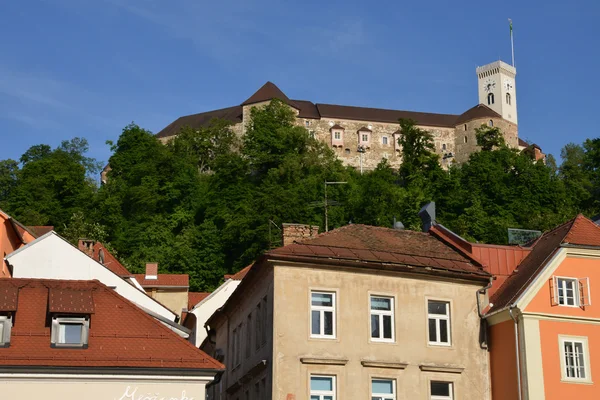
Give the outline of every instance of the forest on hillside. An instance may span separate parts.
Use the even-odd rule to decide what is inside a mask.
[[[507,243],[507,228],[547,230],[580,213],[592,216],[600,210],[600,138],[587,139],[582,145],[567,144],[562,151],[560,168],[551,156],[546,163],[533,161],[532,154],[507,148],[498,128],[480,127],[477,137],[483,151],[472,154],[468,162],[443,171],[434,150],[432,136],[409,121],[400,121],[403,165],[393,169],[383,160],[375,170],[361,174],[353,168],[344,167],[327,145],[312,139],[303,127],[295,126],[295,115],[282,103],[274,100],[269,106],[252,110],[252,120],[243,139],[237,138],[226,122],[216,120],[208,127],[197,130],[184,128],[176,139],[163,146],[152,133],[134,124],[125,127],[117,142],[111,144],[110,171],[106,185],[97,184],[101,164],[87,156],[88,144],[84,138],[74,138],[53,149],[43,144],[33,146],[17,160],[0,160],[0,208],[26,225],[53,225],[58,233],[73,243],[82,237],[103,241],[133,272],[140,272],[147,261],[158,261],[161,272],[190,274],[191,290],[210,291],[220,283],[224,274],[235,272],[251,262],[266,249],[281,245],[279,227],[286,222],[315,224],[324,229],[324,181],[348,182],[327,187],[329,224],[330,229],[350,223],[359,223],[391,227],[395,217],[409,229],[420,229],[418,210],[428,201],[436,201],[438,221],[467,239],[487,243]]]

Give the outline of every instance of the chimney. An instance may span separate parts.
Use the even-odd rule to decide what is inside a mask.
[[[159,277],[157,277],[158,273],[158,263],[154,262],[152,263],[146,263],[145,278],[147,280],[155,280]]]
[[[283,223],[282,226],[283,246],[286,246],[295,242],[300,242],[306,239],[317,236],[319,232],[319,227],[315,225],[295,224],[287,223]]]
[[[79,249],[90,257],[93,257],[93,249],[95,242],[94,240],[86,239],[79,239],[78,243],[78,247]]]
[[[422,232],[428,232],[431,227],[435,224],[435,202],[429,202],[421,208],[418,214],[422,221]]]

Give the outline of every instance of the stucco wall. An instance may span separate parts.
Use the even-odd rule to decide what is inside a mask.
[[[162,289],[146,289],[146,292],[163,305],[165,306],[179,316],[181,316],[182,310],[188,306],[188,293],[187,289],[183,288],[179,289]]]
[[[334,374],[337,378],[337,394],[340,399],[370,398],[370,379],[375,377],[396,379],[399,399],[427,399],[430,380],[450,381],[455,383],[455,398],[477,400],[490,399],[488,357],[487,351],[479,347],[480,320],[477,314],[475,291],[481,285],[443,281],[427,280],[399,275],[380,273],[361,273],[354,270],[296,267],[277,265],[275,269],[274,354],[274,399],[308,399],[309,374]],[[337,311],[336,320],[337,338],[333,340],[310,338],[309,303],[311,289],[335,291]],[[369,332],[369,294],[393,296],[395,300],[395,343],[372,343]],[[429,346],[427,339],[427,299],[451,301],[451,327],[452,343],[451,347]],[[360,362],[365,360],[373,362],[408,363],[406,369],[364,367]],[[324,358],[347,361],[344,365],[310,364],[301,362],[300,358]],[[420,370],[421,365],[463,368],[462,373],[427,372]]]
[[[518,400],[518,387],[515,344],[515,338],[514,323],[512,319],[495,324],[489,327],[489,334],[490,365],[492,398],[494,400]]]
[[[58,376],[41,378],[37,375],[30,378],[12,378],[0,377],[0,388],[1,398],[6,399],[85,400],[205,400],[205,385],[213,378],[208,378],[204,381],[194,381],[190,378],[188,382],[182,380],[178,382],[153,382],[146,377],[135,378],[93,379],[80,376],[62,377]]]

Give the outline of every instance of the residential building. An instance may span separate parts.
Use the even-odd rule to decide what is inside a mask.
[[[7,399],[90,400],[174,399],[181,400],[204,399],[206,386],[224,366],[187,342],[112,289],[96,280],[85,281],[28,279],[15,278],[0,280],[0,396]]]
[[[584,216],[580,215],[566,223],[542,235],[532,246],[530,251],[495,293],[491,296],[486,318],[489,328],[490,357],[492,396],[494,400],[591,399],[599,398],[600,392],[596,368],[600,365],[600,306],[593,302],[600,298],[600,227]]]
[[[118,268],[114,262],[105,265],[88,256],[87,252],[81,251],[54,232],[51,231],[6,256],[5,260],[12,272],[12,276],[16,278],[77,280],[97,280],[114,289],[121,295],[155,317],[168,324],[182,335],[188,337],[189,331],[175,323],[177,316],[174,312],[146,294],[134,280],[126,274],[126,268]]]
[[[158,263],[147,263],[146,266],[145,274],[134,274],[134,277],[148,295],[167,307],[172,311],[180,318],[183,311],[187,310],[188,303],[189,277],[187,274],[158,274]]]
[[[417,232],[360,225],[348,225],[268,252],[256,261],[225,305],[208,320],[209,336],[202,348],[227,365],[227,370],[208,390],[209,399],[392,399],[490,399],[489,355],[481,336],[482,330],[478,301],[485,301],[485,289],[491,278],[478,261],[465,255],[452,244],[428,232]]]
[[[204,325],[217,309],[223,306],[241,282],[251,265],[234,274],[224,276],[224,282],[216,289],[211,293],[190,293],[187,317],[183,324],[192,330],[191,337],[193,338],[192,343],[199,347],[206,338],[207,334]]]
[[[34,240],[40,235],[52,230],[53,226],[30,226],[28,227],[23,225],[1,210],[0,211],[0,254],[3,258],[17,249]],[[6,262],[2,261],[0,269],[0,278],[11,277],[11,272]]]
[[[313,137],[329,145],[345,165],[373,169],[384,157],[394,168],[401,164],[401,149],[398,143],[400,118],[414,120],[419,127],[431,132],[434,138],[435,150],[440,156],[442,166],[446,167],[454,162],[466,162],[471,153],[478,150],[475,130],[483,125],[501,128],[506,142],[510,147],[519,148],[518,138],[515,67],[500,61],[496,61],[476,69],[478,93],[478,104],[460,114],[443,114],[316,103],[311,101],[291,99],[274,84],[268,82],[241,104],[221,109],[180,117],[159,132],[156,136],[165,142],[178,134],[181,128],[188,126],[195,128],[206,126],[215,118],[227,120],[232,123],[234,132],[242,136],[250,119],[251,109],[268,103],[274,98],[286,103],[295,113],[298,125],[305,127]],[[107,166],[103,172],[103,182],[107,178],[106,174],[111,168]]]

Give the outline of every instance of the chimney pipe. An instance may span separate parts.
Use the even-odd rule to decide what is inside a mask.
[[[79,249],[90,257],[93,257],[93,249],[95,242],[94,240],[86,239],[79,239],[78,243],[78,247]]]
[[[152,263],[146,263],[145,278],[147,280],[155,280],[159,277],[157,277],[158,273],[158,263],[154,262]]]
[[[431,227],[436,224],[435,217],[435,202],[429,202],[422,207],[418,214],[422,221],[422,232],[428,232]]]

